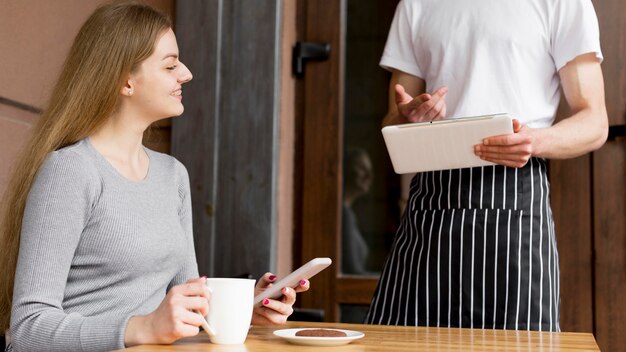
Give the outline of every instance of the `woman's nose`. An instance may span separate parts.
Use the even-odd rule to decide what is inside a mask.
[[[193,77],[192,73],[191,72],[187,67],[186,65],[185,65],[181,62],[182,67],[181,74],[179,78],[179,80],[181,83],[185,83],[191,81]]]

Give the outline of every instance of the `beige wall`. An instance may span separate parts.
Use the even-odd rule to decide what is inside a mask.
[[[103,0],[88,1],[84,0],[0,0],[0,79],[0,96],[21,103],[41,109],[45,103],[74,37],[80,27],[89,15]],[[28,137],[30,128],[37,120],[38,115],[0,103],[0,196],[4,191],[15,159]],[[174,0],[151,0],[146,2],[171,15],[174,10]]]

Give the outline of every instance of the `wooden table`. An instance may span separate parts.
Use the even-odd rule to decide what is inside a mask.
[[[251,327],[245,345],[215,345],[210,343],[207,335],[203,332],[194,337],[183,339],[172,345],[143,345],[125,349],[127,351],[177,351],[262,352],[296,351],[300,352],[313,351],[331,352],[338,351],[354,352],[367,351],[505,351],[600,351],[593,336],[589,333],[557,333],[526,331],[412,327],[330,323],[288,322],[286,326],[260,327]],[[314,347],[293,345],[272,334],[274,330],[300,327],[334,328],[360,331],[365,333],[365,337],[343,346],[331,347]]]

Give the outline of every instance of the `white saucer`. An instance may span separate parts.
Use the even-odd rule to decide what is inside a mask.
[[[272,333],[277,336],[285,339],[291,343],[300,345],[323,346],[335,346],[347,344],[354,340],[359,339],[365,336],[362,332],[338,329],[330,329],[344,332],[348,336],[342,337],[323,337],[301,336],[297,336],[295,335],[298,331],[319,329],[321,328],[295,328],[293,329],[287,329],[277,330]]]

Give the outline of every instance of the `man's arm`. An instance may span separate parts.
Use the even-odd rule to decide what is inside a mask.
[[[538,145],[538,156],[557,159],[573,158],[598,149],[605,143],[608,135],[608,118],[605,104],[604,83],[600,64],[593,53],[578,56],[559,71],[565,98],[572,112],[572,115],[547,129],[541,139],[542,143]]]
[[[425,92],[425,80],[398,70],[393,70],[389,86],[389,105],[387,114],[383,120],[383,126],[412,122],[429,121],[439,118],[445,117],[445,101],[444,97],[447,91],[447,87],[441,87],[431,95]]]
[[[475,147],[475,152],[483,159],[507,166],[516,167],[523,167],[531,156],[555,159],[565,159],[579,156],[600,148],[606,140],[608,133],[608,121],[604,97],[604,86],[601,68],[595,54],[589,53],[577,57],[565,65],[559,72],[564,95],[573,114],[550,127],[536,129],[514,124],[514,134],[493,137],[485,139],[482,144]]]

